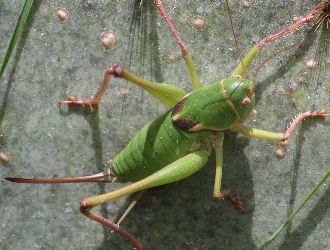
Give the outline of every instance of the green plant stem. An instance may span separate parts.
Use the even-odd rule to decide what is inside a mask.
[[[4,57],[1,63],[0,64],[0,78],[1,78],[7,65],[12,53],[13,49],[14,49],[23,30],[23,28],[29,15],[31,8],[33,4],[34,0],[26,0],[24,4],[23,8],[16,24],[15,28],[11,37],[10,42],[5,52]]]

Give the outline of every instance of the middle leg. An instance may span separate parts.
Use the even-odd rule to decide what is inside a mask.
[[[217,132],[216,135],[214,142],[214,146],[216,155],[216,169],[214,185],[213,198],[217,200],[221,200],[227,198],[236,208],[240,210],[245,211],[245,209],[243,203],[237,199],[233,192],[228,188],[226,188],[221,191],[222,170],[223,170],[223,150],[224,132]]]

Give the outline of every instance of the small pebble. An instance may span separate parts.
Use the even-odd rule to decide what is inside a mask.
[[[274,153],[277,158],[283,158],[284,157],[284,153],[282,149],[280,148],[279,148],[275,150]]]
[[[286,94],[285,89],[283,87],[279,87],[276,89],[276,93],[279,95],[283,95]]]
[[[167,57],[168,61],[175,61],[176,60],[176,56],[174,54],[170,53],[170,55],[169,53]]]
[[[8,154],[7,156],[4,152],[0,152],[0,160],[4,163],[9,163],[9,159]]]
[[[243,6],[246,8],[249,8],[250,6],[250,0],[244,0],[243,2]]]
[[[200,31],[203,30],[206,24],[206,22],[203,18],[199,17],[196,18],[192,20],[192,25],[195,29]]]
[[[300,17],[294,16],[292,20],[294,21],[292,22],[296,22],[300,20]]]
[[[68,12],[64,9],[62,8],[58,8],[55,13],[55,14],[59,19],[62,22],[66,22],[68,20],[69,16]]]
[[[289,143],[288,144],[288,140],[287,140],[280,142],[280,146],[285,147],[287,147]]]
[[[169,54],[163,56],[163,59],[168,63],[172,63],[180,59],[181,57],[181,55],[177,55],[173,53],[169,52],[171,53],[167,53]]]
[[[116,44],[117,42],[117,38],[115,34],[111,32],[106,32],[102,34],[101,35],[100,41],[102,45],[105,49],[109,49],[113,48]]]
[[[128,96],[129,92],[130,94],[130,90],[131,89],[124,88],[120,89],[117,93],[117,97],[124,97]]]
[[[309,69],[314,69],[316,66],[316,62],[312,59],[310,59],[306,61],[305,64],[306,68]]]

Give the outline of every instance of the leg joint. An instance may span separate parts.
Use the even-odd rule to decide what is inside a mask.
[[[119,77],[121,76],[123,71],[123,67],[120,65],[116,64],[111,67],[107,69],[106,73],[110,75],[113,75],[115,77]]]
[[[85,215],[87,215],[89,211],[93,206],[92,206],[89,204],[88,203],[86,199],[82,199],[81,201],[80,199],[80,212],[84,214]]]

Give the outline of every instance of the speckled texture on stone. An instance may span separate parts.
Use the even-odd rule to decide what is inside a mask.
[[[65,105],[59,107],[56,101],[70,95],[87,98],[96,90],[106,68],[115,63],[125,64],[131,71],[148,79],[173,83],[190,90],[188,75],[183,60],[167,63],[162,56],[170,53],[179,54],[179,50],[165,24],[150,2],[146,0],[141,8],[138,1],[81,1],[38,1],[24,34],[0,84],[0,149],[10,155],[10,166],[0,164],[0,248],[12,250],[21,249],[129,249],[129,244],[79,213],[79,199],[115,189],[123,184],[18,185],[4,181],[4,176],[80,176],[103,171],[103,164],[121,150],[141,127],[164,111],[153,99],[139,89],[119,79],[113,79],[97,113],[91,113],[82,109],[67,109]],[[243,214],[237,211],[227,202],[216,202],[211,199],[215,161],[213,156],[203,170],[186,180],[149,191],[122,225],[127,228],[151,249],[254,249],[261,245],[299,204],[330,165],[329,147],[330,137],[329,118],[325,121],[305,121],[293,136],[282,160],[274,157],[275,143],[229,134],[225,137],[223,184],[234,190],[247,207],[247,212]],[[289,48],[262,66],[257,78],[257,116],[247,122],[250,126],[279,132],[283,131],[298,112],[310,109],[329,109],[330,75],[330,31],[305,28],[267,47],[249,72],[251,77],[261,62],[284,48]],[[168,11],[191,52],[202,82],[207,83],[227,77],[238,62],[223,1],[164,1]],[[276,31],[291,21],[293,17],[303,15],[319,1],[284,1],[256,0],[246,9],[240,1],[231,1],[234,24],[242,51],[246,51],[257,40]],[[288,228],[272,245],[272,249],[325,249],[330,243],[330,191],[328,181]],[[22,6],[22,1],[0,1],[0,10],[2,39],[0,45],[2,55]],[[118,36],[118,44],[110,51],[105,51],[98,42],[101,32],[112,31]],[[122,199],[95,210],[110,216],[118,215],[126,208],[128,200]],[[191,20],[199,15],[204,17],[207,23],[204,31],[197,31],[191,27]],[[70,16],[68,22],[60,23],[53,14],[58,7],[66,8]],[[302,78],[303,82],[297,95],[291,98],[287,93],[289,84]],[[305,63],[309,58],[317,62],[315,70],[306,70]],[[123,98],[123,89],[129,89],[127,97]]]

